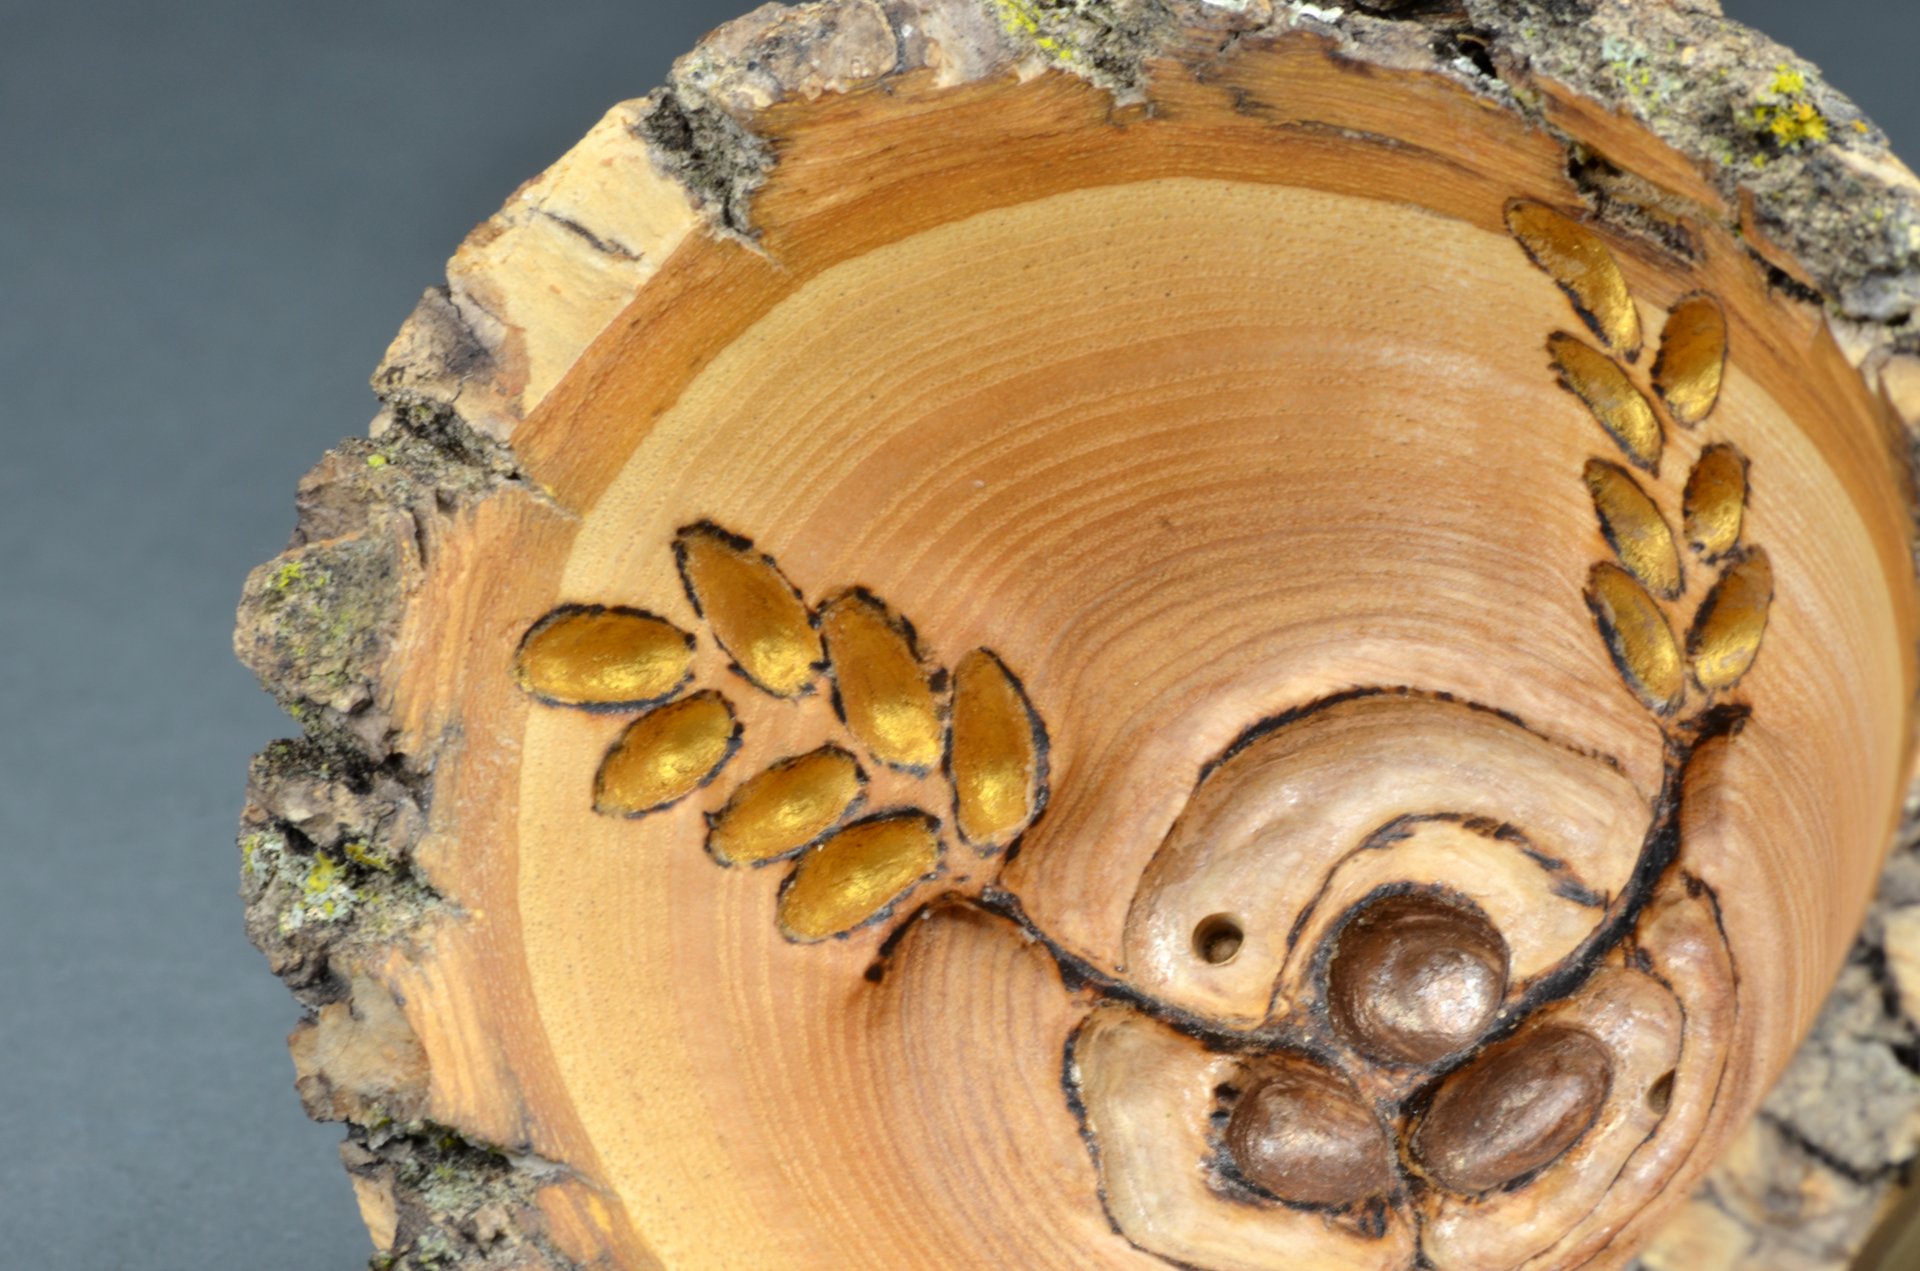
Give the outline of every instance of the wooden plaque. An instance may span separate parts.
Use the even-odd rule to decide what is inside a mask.
[[[1865,1240],[1915,1142],[1920,876],[1894,843],[1912,759],[1920,629],[1909,458],[1920,401],[1920,185],[1818,74],[1701,0],[1358,5],[1178,0],[833,0],[759,10],[713,33],[654,95],[624,104],[464,242],[375,375],[383,412],[304,482],[294,543],[248,580],[237,647],[305,729],[257,760],[242,841],[250,932],[309,1011],[292,1043],[308,1110],[350,1126],[344,1152],[383,1266],[1324,1270],[1839,1267]]]

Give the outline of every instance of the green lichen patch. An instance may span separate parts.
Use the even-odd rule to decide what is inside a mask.
[[[346,867],[326,853],[297,851],[285,833],[263,830],[243,835],[240,840],[244,877],[263,891],[278,892],[284,903],[277,905],[276,930],[284,937],[313,924],[343,920],[351,916],[357,899],[348,883]]]
[[[1176,24],[1163,0],[992,0],[1002,28],[1018,47],[1030,49],[1034,54],[1126,97],[1143,88],[1145,61],[1167,45]]]
[[[382,873],[391,873],[395,868],[395,864],[391,856],[380,850],[365,839],[355,839],[345,843],[342,849],[348,861],[360,867]]]
[[[289,550],[253,571],[243,588],[235,637],[235,653],[309,733],[344,749],[357,749],[381,760],[392,743],[382,706],[382,678],[409,592],[419,577],[436,528],[458,507],[483,498],[505,480],[496,465],[484,466],[438,416],[423,407],[396,410],[396,423],[382,443],[348,442],[330,454],[303,480],[296,499],[299,521]]]
[[[386,650],[399,621],[399,580],[403,569],[397,543],[383,535],[368,534],[305,545],[256,570],[244,587],[235,650],[291,713],[303,708],[310,723],[319,711],[338,717],[358,715],[373,703]]]
[[[1660,112],[1683,86],[1683,79],[1675,72],[1676,62],[1672,56],[1658,57],[1644,45],[1619,35],[1609,35],[1601,41],[1601,51],[1605,67],[1619,89],[1647,114]]]
[[[344,919],[350,915],[359,898],[349,883],[347,866],[325,853],[316,852],[306,859],[305,868],[297,879],[299,898],[283,912],[280,920],[283,931],[295,930],[309,922],[330,922]]]
[[[342,853],[314,848],[290,830],[267,828],[244,833],[240,839],[244,889],[270,912],[273,932],[283,941],[316,927],[354,923],[357,934],[382,940],[398,936],[435,902],[432,893],[412,877],[396,873],[392,860],[362,840],[351,841]]]
[[[332,575],[323,568],[311,567],[305,560],[285,560],[273,572],[268,586],[271,594],[278,597],[286,597],[289,593],[323,591],[332,581]]]
[[[241,886],[250,938],[311,1007],[337,994],[333,966],[341,953],[401,941],[446,906],[413,870],[412,848],[426,824],[417,795],[396,765],[373,766],[356,754],[305,740],[276,742],[253,761],[240,838]]]
[[[1851,320],[1898,326],[1920,311],[1920,198],[1886,150],[1886,139],[1809,66],[1773,40],[1693,5],[1596,5],[1583,0],[1461,0],[1472,25],[1489,33],[1495,65],[1519,69],[1519,78],[1556,83],[1637,120],[1677,150],[1700,161],[1699,170],[1729,208],[1738,208],[1837,313]]]
[[[1065,60],[1071,58],[1071,49],[1059,39],[1049,33],[1041,21],[1043,10],[1032,0],[995,0],[995,6],[1005,30],[1011,35],[1053,58]]]
[[[1828,142],[1832,136],[1829,121],[1814,101],[1806,73],[1782,63],[1756,93],[1746,121],[1751,129],[1781,149],[1794,150]]]

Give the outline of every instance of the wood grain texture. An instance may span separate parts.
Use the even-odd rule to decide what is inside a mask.
[[[384,415],[308,480],[295,545],[249,580],[238,647],[309,731],[258,761],[244,839],[251,934],[315,1013],[295,1040],[309,1110],[349,1122],[348,1169],[388,1264],[501,1266],[1550,1267],[1648,1265],[1832,1266],[1860,1243],[1911,1133],[1823,1144],[1806,1064],[1914,1108],[1912,1016],[1894,1002],[1916,940],[1898,877],[1822,1013],[1876,885],[1910,771],[1920,625],[1906,456],[1920,394],[1898,320],[1920,296],[1920,265],[1886,228],[1920,225],[1920,190],[1847,104],[1748,31],[1653,0],[1591,21],[1532,3],[1395,19],[1275,4],[844,1],[760,10],[714,34],[654,97],[625,105],[469,239],[375,376]],[[1289,1162],[1326,1149],[1355,1166],[1307,1188]],[[1610,72],[1598,42],[1632,29],[1631,74]]]

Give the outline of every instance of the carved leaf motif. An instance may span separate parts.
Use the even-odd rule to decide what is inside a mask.
[[[861,804],[867,777],[851,754],[837,746],[831,745],[781,761],[742,783],[712,820],[708,838],[709,851],[720,864],[759,864],[785,857],[809,845],[850,816]]]
[[[1549,337],[1548,348],[1563,385],[1582,399],[1596,419],[1635,466],[1656,475],[1664,444],[1664,431],[1650,401],[1615,361],[1571,334],[1560,332]]]
[[[807,851],[782,888],[777,907],[778,928],[788,940],[811,943],[847,933],[886,914],[894,904],[921,883],[937,875],[942,862],[937,819],[915,809],[876,815],[845,827]]]
[[[1716,444],[1705,449],[1689,478],[1683,498],[1684,526],[1689,545],[1708,560],[1716,560],[1733,551],[1739,542],[1748,494],[1748,473],[1745,459],[1732,445]]]
[[[1625,680],[1648,707],[1663,715],[1670,713],[1679,706],[1685,692],[1685,670],[1680,648],[1665,614],[1644,587],[1626,571],[1608,562],[1593,566],[1585,597],[1615,664]]]
[[[713,779],[737,750],[741,731],[728,701],[709,689],[649,711],[629,725],[604,758],[594,781],[594,810],[608,815],[638,816],[670,806]]]
[[[675,538],[675,554],[687,595],[742,674],[760,689],[779,697],[793,697],[809,691],[822,662],[821,642],[802,598],[770,558],[747,540],[706,521],[682,529]]]
[[[1730,564],[1703,603],[1688,639],[1688,653],[1695,681],[1710,692],[1734,687],[1752,666],[1765,631],[1773,595],[1773,575],[1769,558],[1764,550],[1756,546]]]
[[[1683,586],[1683,574],[1673,532],[1659,509],[1634,478],[1617,464],[1595,459],[1588,462],[1585,475],[1603,533],[1622,565],[1653,593],[1668,600],[1679,596]]]
[[[836,705],[849,729],[878,762],[920,774],[931,770],[939,761],[945,740],[939,693],[946,676],[923,661],[912,628],[878,598],[859,588],[836,595],[821,606],[820,621],[833,678]]]
[[[1046,800],[1046,733],[1019,682],[992,651],[977,649],[964,656],[955,668],[947,766],[954,789],[955,822],[964,840],[984,852],[998,851],[1020,835],[1039,813]]]
[[[1711,295],[1696,293],[1680,300],[1670,313],[1663,329],[1660,351],[1652,369],[1652,382],[1675,422],[1689,428],[1705,419],[1716,406],[1721,387],[1728,343],[1726,319],[1720,304]]]
[[[952,806],[965,840],[985,857],[1004,850],[1039,816],[1047,800],[1047,734],[1017,677],[988,649],[974,649],[959,667],[957,715],[948,716],[948,674],[923,656],[911,624],[865,588],[849,588],[823,601],[817,617],[774,560],[745,537],[706,520],[680,529],[672,544],[685,592],[738,673],[774,697],[805,697],[821,669],[831,670],[834,707],[846,729],[873,757],[915,781],[942,784],[922,796]],[[543,703],[611,710],[646,708],[610,747],[594,775],[592,807],[604,815],[638,817],[674,805],[714,780],[741,746],[742,728],[728,700],[711,689],[674,700],[692,679],[695,638],[671,623],[640,609],[569,604],[529,627],[515,655],[514,673],[521,686]],[[848,823],[866,803],[868,775],[850,751],[832,742],[774,763],[733,789],[723,806],[707,815],[706,851],[719,865],[763,865],[778,859],[801,858],[780,891],[779,929],[801,943],[843,934],[884,913],[900,896],[941,870],[940,820],[913,806]]]
[[[1590,329],[1629,362],[1637,357],[1643,342],[1638,311],[1613,254],[1591,229],[1540,203],[1517,199],[1506,207],[1506,224],[1529,258],[1559,285]]]
[[[515,676],[521,687],[545,703],[601,710],[637,709],[672,698],[689,681],[694,638],[667,621],[640,609],[568,604],[552,611],[529,628],[515,656]]]

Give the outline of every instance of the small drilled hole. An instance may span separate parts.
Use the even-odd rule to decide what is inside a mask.
[[[1208,964],[1217,965],[1229,962],[1237,955],[1244,941],[1244,933],[1238,922],[1228,915],[1220,914],[1207,917],[1196,927],[1193,938],[1193,946],[1195,954]]]
[[[1650,1109],[1657,1115],[1664,1115],[1670,1107],[1676,1072],[1669,1070],[1649,1087],[1646,1098]]]

